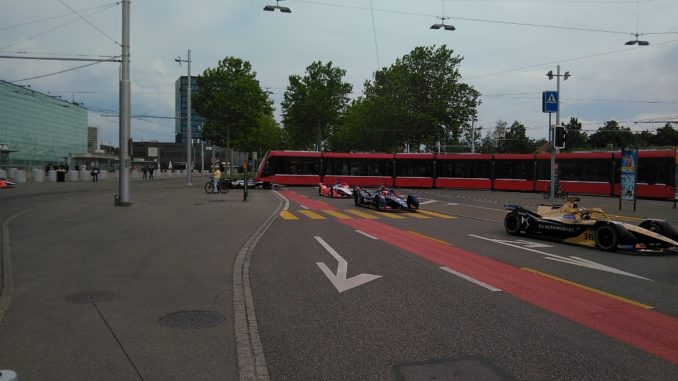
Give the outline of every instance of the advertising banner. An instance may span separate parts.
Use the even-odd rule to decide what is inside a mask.
[[[636,197],[635,193],[636,187],[637,161],[637,149],[634,147],[625,147],[622,149],[621,166],[621,191],[620,196],[622,200],[634,201]]]

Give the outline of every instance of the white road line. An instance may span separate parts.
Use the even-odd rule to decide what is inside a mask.
[[[288,211],[289,205],[289,200],[284,196],[277,191],[274,190],[275,193],[284,200],[284,204],[283,211]]]
[[[439,201],[431,199],[426,201],[420,202],[420,205],[425,205],[438,202]]]
[[[302,204],[300,204],[300,207],[307,210],[310,209],[308,207]]]
[[[443,270],[471,282],[487,289],[494,292],[503,291],[500,289],[483,282],[462,273],[458,272],[446,267],[441,267],[439,268]]]
[[[364,232],[360,230],[356,230],[354,231],[369,238],[374,240],[378,240],[379,238],[376,237]]]

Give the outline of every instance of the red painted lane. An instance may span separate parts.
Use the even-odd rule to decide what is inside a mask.
[[[296,193],[292,191],[279,191],[279,193],[288,199],[297,203],[303,205],[312,210],[336,210],[337,208],[325,202],[319,201],[314,200],[302,195]]]
[[[339,220],[354,229],[367,233],[395,246],[439,265],[447,267],[494,286],[520,299],[566,318],[669,361],[678,365],[678,319],[654,311],[646,310],[618,300],[544,277],[452,246],[445,245],[391,226],[371,220]]]

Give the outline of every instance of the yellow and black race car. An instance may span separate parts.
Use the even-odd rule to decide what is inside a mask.
[[[670,224],[663,220],[651,219],[644,220],[639,226],[614,220],[599,208],[582,208],[578,206],[579,199],[571,196],[564,205],[545,205],[539,206],[537,212],[530,211],[516,204],[505,204],[506,209],[510,211],[506,216],[504,223],[506,232],[512,235],[522,235],[558,241],[610,251],[625,250],[641,253],[669,253],[678,254],[678,233]]]

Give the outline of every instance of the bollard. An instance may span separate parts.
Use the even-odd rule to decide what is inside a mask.
[[[8,370],[0,370],[0,381],[18,381],[17,375],[15,372]]]

